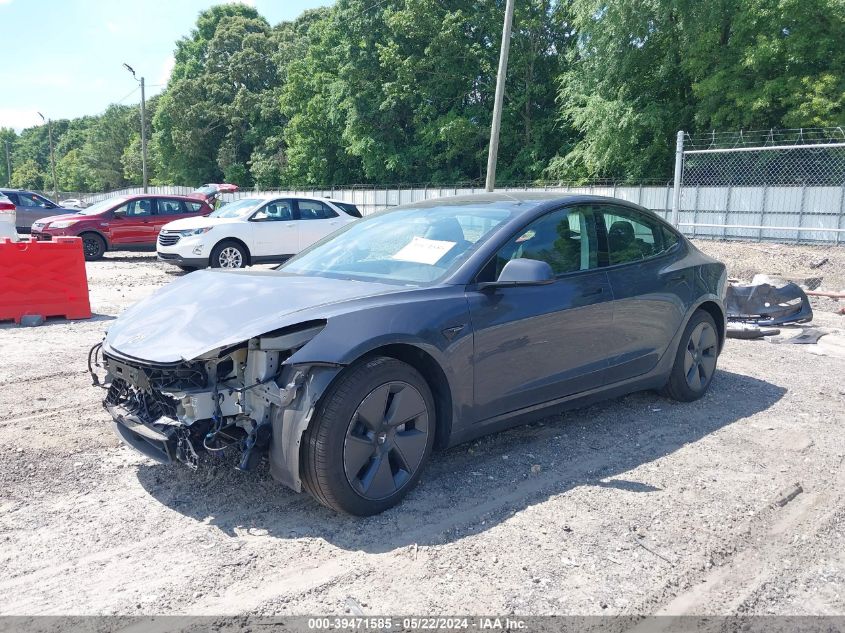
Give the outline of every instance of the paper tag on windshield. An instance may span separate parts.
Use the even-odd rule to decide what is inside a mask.
[[[455,242],[448,241],[432,240],[421,237],[414,237],[412,241],[391,257],[398,260],[431,265],[436,263],[450,250],[455,246]]]

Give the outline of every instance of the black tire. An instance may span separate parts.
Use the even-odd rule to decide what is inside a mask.
[[[397,504],[417,482],[432,450],[435,433],[435,405],[429,386],[419,372],[407,364],[389,357],[376,357],[358,363],[345,370],[326,393],[303,437],[301,452],[302,478],[305,489],[322,504],[339,512],[360,516],[368,516],[380,513]]]
[[[677,401],[690,402],[699,399],[705,394],[714,376],[719,353],[719,336],[713,317],[704,310],[698,310],[691,317],[682,335],[669,379],[663,390],[663,394]]]
[[[101,236],[95,233],[84,233],[80,235],[83,242],[84,257],[86,261],[95,261],[101,259],[106,251],[107,247],[106,243]]]
[[[245,247],[237,242],[230,240],[224,240],[215,246],[212,250],[209,263],[212,268],[244,268],[249,264],[248,253]]]

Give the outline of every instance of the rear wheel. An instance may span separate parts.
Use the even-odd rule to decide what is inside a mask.
[[[393,358],[377,357],[349,368],[329,390],[303,437],[302,450],[302,477],[306,490],[319,501],[334,510],[360,516],[377,514],[397,504],[417,482],[433,447],[435,424],[434,403],[431,391],[423,377],[412,367]]]
[[[83,233],[80,237],[82,237],[84,257],[86,261],[95,261],[102,258],[106,250],[106,243],[100,236],[94,233]]]
[[[248,255],[245,248],[237,242],[231,241],[224,241],[215,246],[211,253],[210,260],[210,266],[213,268],[243,268],[247,266],[248,262]]]
[[[664,393],[675,400],[684,401],[692,401],[704,396],[714,376],[719,352],[719,338],[715,323],[711,315],[702,309],[693,314],[682,336],[670,377],[664,389]]]

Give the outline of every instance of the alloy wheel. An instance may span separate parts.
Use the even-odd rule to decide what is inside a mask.
[[[718,337],[713,327],[708,322],[701,322],[692,331],[686,348],[684,360],[684,372],[687,384],[693,390],[700,391],[707,385],[715,370],[717,359],[717,353]]]
[[[100,254],[101,244],[98,238],[83,238],[83,247],[84,255],[89,258],[98,256]]]
[[[344,470],[348,481],[357,494],[369,500],[379,500],[390,496],[402,488],[413,476],[423,459],[427,445],[429,429],[429,413],[423,396],[416,388],[406,382],[394,381],[381,385],[368,394],[359,405],[352,417],[346,434],[343,452]]]
[[[241,268],[243,265],[243,257],[240,251],[234,247],[230,246],[221,250],[218,256],[218,260],[221,268]]]

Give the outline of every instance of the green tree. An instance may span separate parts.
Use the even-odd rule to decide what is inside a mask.
[[[694,99],[696,103],[695,124],[698,129],[766,129],[776,127],[808,127],[841,125],[845,120],[845,5],[839,0],[749,0],[740,4],[724,0],[711,0],[690,6],[688,24],[698,26],[695,38],[690,38],[690,54],[685,57],[684,67],[690,74]],[[703,29],[699,25],[713,25]]]
[[[91,190],[90,182],[91,180],[90,175],[82,159],[82,151],[78,148],[73,148],[66,152],[57,162],[56,167],[58,186],[61,191],[70,192],[82,192]]]
[[[7,166],[6,153],[6,144],[8,141],[9,147],[10,159],[12,154],[12,149],[17,139],[17,135],[14,130],[10,128],[0,127],[0,184],[4,185],[8,185],[10,181],[11,175]]]
[[[257,140],[251,132],[253,121],[260,108],[262,94],[277,85],[276,68],[272,59],[271,28],[252,8],[241,5],[219,5],[202,13],[190,38],[183,39],[177,44],[176,63],[167,91],[162,97],[154,119],[154,140],[161,164],[162,176],[177,181],[197,184],[220,179],[232,180],[242,185],[251,185],[251,176],[248,165]]]
[[[124,167],[121,159],[133,136],[139,132],[140,120],[137,107],[117,105],[110,105],[105,112],[94,120],[86,136],[85,142],[81,149],[80,159],[83,164],[89,186],[93,191],[105,191],[122,187],[128,184],[124,174]]]
[[[27,159],[13,168],[12,177],[12,186],[17,188],[42,190],[44,183],[43,175],[36,161],[32,159]]]

